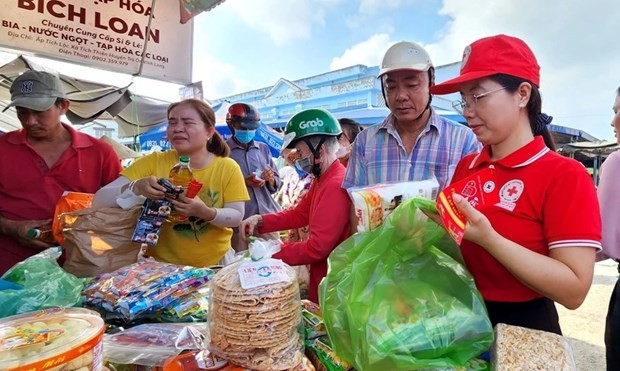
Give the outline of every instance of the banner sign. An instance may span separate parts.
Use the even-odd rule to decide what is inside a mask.
[[[141,76],[182,84],[191,83],[193,34],[193,21],[182,25],[179,19],[179,2],[168,0],[99,0],[95,1],[73,0],[3,0],[0,15],[0,46],[32,52],[47,57],[117,72],[135,75],[140,71],[140,65],[143,60]],[[151,21],[149,30],[149,17]]]
[[[259,127],[256,132],[256,139],[265,143],[269,146],[272,157],[279,157],[281,152],[283,143],[283,139],[282,135],[278,133],[274,130],[270,128],[263,123]]]

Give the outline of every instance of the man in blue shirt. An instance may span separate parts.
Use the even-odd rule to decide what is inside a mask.
[[[365,186],[381,183],[426,180],[434,177],[438,180],[440,191],[449,183],[457,163],[465,155],[479,151],[481,147],[474,134],[467,126],[445,119],[437,114],[431,106],[432,97],[429,90],[430,86],[434,85],[434,68],[429,55],[423,47],[413,42],[399,42],[388,49],[383,58],[379,75],[386,104],[391,112],[384,121],[361,132],[357,137],[354,143],[343,185],[347,189],[354,186]]]
[[[231,131],[232,136],[227,142],[231,150],[230,157],[238,163],[244,176],[250,199],[245,206],[244,220],[253,215],[273,213],[280,211],[280,207],[272,196],[281,186],[281,181],[275,164],[271,155],[269,147],[264,143],[253,140],[256,130],[260,125],[260,116],[257,109],[252,105],[244,103],[234,103],[229,107],[226,119],[227,124]],[[239,237],[238,228],[233,228],[232,246],[237,252],[247,250],[247,243]],[[278,238],[277,233],[264,237],[273,238]]]

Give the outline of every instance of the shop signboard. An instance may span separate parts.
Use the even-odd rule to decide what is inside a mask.
[[[93,1],[75,0],[3,0],[0,16],[0,46],[33,53],[37,55],[112,71],[157,79],[186,85],[191,82],[193,33],[193,21],[181,24],[179,2],[168,0],[97,0]]]

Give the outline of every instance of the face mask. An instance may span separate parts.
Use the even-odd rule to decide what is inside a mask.
[[[303,170],[300,166],[298,162],[295,162],[294,164],[294,168],[296,171],[299,177],[302,178],[306,176],[307,174],[307,172]]]
[[[339,144],[339,147],[336,153],[336,157],[339,158],[343,158],[347,156],[349,154],[350,150],[350,145],[343,146],[342,144]]]
[[[246,144],[253,140],[254,139],[256,130],[235,130],[234,137],[241,143]]]
[[[313,166],[313,164],[310,158],[310,156],[309,156],[296,161],[295,164],[296,168],[300,169],[306,172],[307,173],[311,173]]]

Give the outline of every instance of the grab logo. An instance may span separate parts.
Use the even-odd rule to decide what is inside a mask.
[[[310,127],[319,127],[324,125],[323,121],[319,118],[317,118],[313,120],[304,121],[300,122],[299,127],[301,129],[306,129]]]

